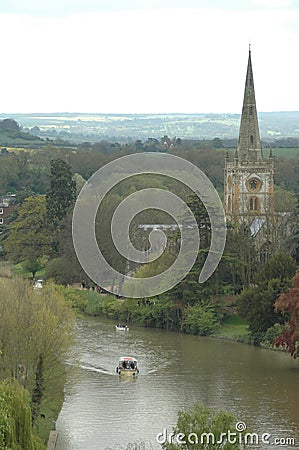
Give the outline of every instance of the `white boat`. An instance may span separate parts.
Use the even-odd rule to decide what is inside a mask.
[[[43,279],[38,279],[34,284],[33,289],[42,289],[43,287]]]
[[[137,360],[135,358],[131,357],[121,357],[119,360],[118,366],[116,367],[116,371],[120,376],[124,376],[135,377],[137,376],[139,372]]]
[[[119,324],[115,326],[115,329],[118,331],[129,331],[129,327],[126,325],[119,325]]]

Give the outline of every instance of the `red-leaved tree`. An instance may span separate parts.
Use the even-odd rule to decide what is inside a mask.
[[[292,281],[293,286],[287,292],[280,294],[275,304],[275,309],[288,317],[284,331],[274,340],[274,345],[278,346],[282,346],[286,348],[294,358],[299,357],[299,271],[298,269]]]

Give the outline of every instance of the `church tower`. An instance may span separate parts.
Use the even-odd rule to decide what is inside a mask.
[[[273,217],[274,211],[273,206],[274,184],[274,161],[271,150],[268,158],[264,158],[261,146],[255,96],[250,47],[249,53],[243,104],[238,143],[234,158],[229,158],[228,153],[225,160],[224,201],[225,212],[228,221],[236,225],[239,225],[245,222],[248,226],[253,227],[262,228],[265,223],[270,224],[269,218]]]

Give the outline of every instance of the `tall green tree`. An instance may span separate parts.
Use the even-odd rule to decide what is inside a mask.
[[[76,181],[73,179],[71,167],[68,163],[60,159],[55,159],[51,161],[50,186],[46,195],[46,200],[47,216],[50,223],[57,227],[60,221],[66,216],[69,209],[74,203],[76,198]]]
[[[40,259],[48,254],[50,250],[50,229],[46,219],[46,200],[44,196],[36,196],[34,197],[29,197],[24,201],[19,210],[17,219],[11,225],[7,238],[4,243],[4,246],[9,258],[15,263],[20,262],[24,262],[28,270],[32,272],[33,278],[36,272],[40,267]]]

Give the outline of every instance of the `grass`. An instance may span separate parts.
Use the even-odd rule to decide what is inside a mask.
[[[245,341],[248,336],[248,325],[245,320],[235,314],[234,315],[230,315],[225,318],[221,326],[214,334],[214,336],[229,339],[236,340],[240,340]]]
[[[48,396],[43,400],[41,405],[39,417],[36,419],[33,430],[35,434],[41,438],[45,444],[47,443],[49,436],[50,431],[55,429],[55,423],[61,409],[64,399],[63,387],[63,383],[58,383],[60,384],[52,394],[51,396]]]
[[[10,278],[13,276],[12,267],[10,263],[5,261],[0,261],[0,277]]]

